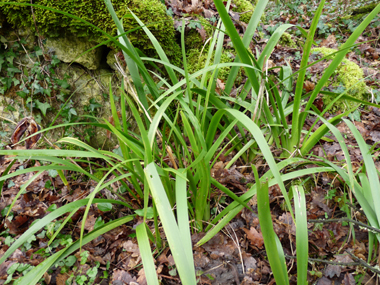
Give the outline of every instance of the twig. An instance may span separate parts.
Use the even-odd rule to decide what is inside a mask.
[[[311,262],[316,262],[329,264],[333,265],[344,266],[356,266],[361,264],[358,262],[344,262],[332,261],[320,259],[312,258],[308,258],[308,261]],[[285,257],[289,259],[297,259],[297,257],[296,256],[292,256],[285,254]]]
[[[366,268],[371,270],[372,271],[378,273],[376,274],[380,274],[380,270],[374,267],[373,267],[361,259],[355,256],[355,255],[348,251],[346,251],[358,264]]]
[[[366,228],[368,230],[376,233],[380,233],[380,229],[375,228],[363,223],[347,218],[341,218],[339,219],[324,219],[308,220],[308,222],[313,223],[322,223],[341,222],[350,222],[362,227]]]

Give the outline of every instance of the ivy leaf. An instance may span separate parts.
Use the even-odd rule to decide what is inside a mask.
[[[102,105],[96,102],[94,98],[93,97],[90,101],[90,108],[92,112],[96,109],[95,108],[103,107],[102,106]]]
[[[112,204],[110,203],[98,203],[97,205],[99,210],[103,212],[111,211],[112,209]]]
[[[50,177],[54,178],[57,177],[58,173],[58,171],[53,169],[52,169],[48,171]]]
[[[152,219],[154,216],[153,209],[152,207],[148,207],[147,210],[147,214],[146,218],[148,219]],[[135,210],[135,213],[140,216],[144,216],[144,209],[138,209],[140,210]]]
[[[10,73],[21,73],[21,70],[17,69],[19,68],[14,67],[10,67],[6,69],[8,70],[7,71]]]
[[[51,107],[49,103],[43,103],[38,100],[35,100],[35,102],[37,106],[37,108],[39,108],[44,116],[46,116],[46,113],[47,109]]]

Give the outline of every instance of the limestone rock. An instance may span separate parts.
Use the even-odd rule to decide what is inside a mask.
[[[117,71],[116,64],[115,54],[118,53],[114,50],[112,50],[107,54],[107,58],[106,59],[107,63],[113,70]]]
[[[72,101],[72,105],[78,116],[87,115],[85,107],[90,105],[92,99],[102,106],[98,110],[97,117],[100,123],[104,123],[104,120],[108,120],[111,115],[112,117],[109,95],[109,85],[111,84],[112,88],[112,92],[116,98],[120,96],[121,79],[118,73],[116,73],[109,69],[99,69],[95,71],[89,71],[78,65],[71,65],[62,63],[57,71],[57,75],[62,76],[66,75],[68,84],[71,86]],[[114,137],[109,140],[105,129],[99,127],[95,129],[94,134],[87,143],[96,148],[110,149],[118,143]],[[129,122],[132,130],[136,128],[136,124],[130,111],[127,109],[127,118],[130,118]],[[76,133],[83,133],[87,126],[76,126]],[[48,114],[47,121],[51,121],[56,114]],[[56,139],[60,138],[58,134],[54,138]],[[54,106],[55,109],[59,109],[59,106]],[[117,108],[119,109],[119,104],[117,104]]]
[[[103,51],[103,47],[99,47],[90,51],[85,54],[81,55],[81,54],[94,47],[95,45],[87,40],[86,38],[79,38],[72,35],[66,35],[59,38],[48,38],[45,45],[50,51],[54,51],[58,59],[66,63],[75,62],[82,65],[90,70],[95,70],[99,68]]]
[[[16,126],[14,123],[18,123],[22,118],[22,114],[25,110],[22,109],[22,104],[19,99],[19,97],[11,98],[4,96],[0,95],[0,114],[2,122],[1,123],[1,130],[3,133],[1,134],[0,143],[6,144],[10,143],[10,138],[11,134]],[[8,109],[8,106],[12,106],[12,110]]]

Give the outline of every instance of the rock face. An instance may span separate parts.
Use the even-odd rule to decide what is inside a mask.
[[[75,121],[80,122],[88,121],[87,115],[95,116],[100,124],[104,124],[104,120],[109,120],[112,115],[109,96],[110,84],[116,101],[116,108],[120,110],[120,89],[122,80],[126,80],[116,69],[115,51],[108,51],[104,48],[97,48],[78,58],[77,57],[94,46],[94,44],[72,35],[59,38],[47,39],[39,54],[40,63],[36,66],[37,58],[34,49],[38,43],[33,34],[22,30],[20,35],[20,31],[11,31],[4,37],[10,42],[15,42],[19,39],[30,39],[24,42],[27,53],[20,49],[14,53],[14,61],[15,67],[22,66],[16,78],[18,82],[24,82],[31,79],[34,84],[28,84],[13,86],[7,90],[4,95],[0,95],[0,113],[2,124],[1,143],[8,144],[10,135],[13,131],[15,124],[25,117],[34,116],[42,127],[46,128],[55,120],[54,125]],[[85,142],[96,148],[111,149],[118,143],[115,137],[108,138],[106,129],[85,125],[76,125],[72,127],[54,129],[44,134],[52,142],[66,136],[76,136]],[[60,79],[66,83],[65,89],[55,86],[46,87],[42,81],[51,81],[50,75]],[[40,93],[35,93],[35,86],[43,88],[50,88],[52,95]],[[127,107],[127,116],[131,131],[135,129],[136,125]],[[37,100],[42,104],[48,105],[45,116],[36,105]],[[21,98],[18,94],[21,88],[29,96]],[[61,60],[61,63],[51,64],[52,58]],[[0,48],[8,51],[12,45],[8,45]],[[10,75],[4,71],[0,76],[8,77]],[[31,115],[30,105],[32,101],[34,105]],[[39,67],[43,67],[45,71],[36,71]],[[60,114],[55,121],[58,112]]]
[[[17,123],[18,122],[22,119],[22,114],[24,110],[23,111],[21,107],[22,105],[21,100],[17,100],[20,98],[11,98],[3,96],[0,96],[0,113],[3,121],[1,125],[2,130],[1,131],[5,133],[6,133],[7,138],[6,139],[2,138],[3,143],[8,143],[8,139],[10,138],[10,133],[12,133],[16,125],[11,122],[13,122]],[[9,109],[8,106],[12,106],[12,109]]]
[[[87,115],[88,107],[95,102],[100,106],[97,110],[96,116],[99,122],[103,124],[105,119],[107,122],[112,115],[109,94],[111,85],[113,97],[119,98],[121,90],[120,91],[122,77],[118,72],[108,68],[103,67],[93,71],[86,68],[78,64],[71,64],[61,63],[59,68],[56,70],[58,77],[67,77],[67,82],[71,87],[71,100],[70,104],[78,116],[82,116]],[[101,128],[95,128],[87,139],[87,143],[96,148],[111,149],[118,143],[115,137],[108,138],[106,129]],[[130,130],[136,130],[136,124],[130,111],[127,109],[126,117],[129,119]],[[82,135],[86,130],[86,126],[80,126],[75,130]],[[51,113],[46,119],[47,122],[51,121],[56,114]],[[57,138],[62,137],[62,134],[57,133],[52,137]],[[117,109],[120,108],[119,104],[116,104]],[[128,90],[124,90],[128,95]],[[59,109],[57,105],[54,109]]]
[[[93,44],[84,38],[78,38],[72,35],[67,35],[57,38],[48,38],[46,42],[45,46],[50,52],[54,52],[58,59],[66,63],[75,62],[82,65],[90,70],[95,70],[99,68],[104,49],[103,47],[99,47],[87,52],[90,49],[96,46],[96,44]]]
[[[117,36],[117,28],[103,0],[72,0],[68,1],[64,0],[33,0],[33,4],[40,5],[63,12],[68,14],[58,13],[51,10],[35,8],[32,16],[30,7],[24,6],[13,5],[11,0],[5,0],[4,5],[0,5],[0,24],[2,20],[2,15],[10,25],[17,29],[26,27],[31,29],[36,35],[40,35],[51,38],[61,38],[66,32],[75,35],[80,38],[79,42],[89,40],[98,44],[110,39],[101,30],[112,36]],[[180,64],[181,60],[181,50],[178,44],[176,43],[175,32],[172,18],[166,14],[166,7],[161,0],[113,0],[112,4],[119,20],[123,18],[124,31],[129,31],[139,26],[134,18],[128,17],[123,17],[131,11],[145,24],[150,24],[149,28],[163,48],[165,52],[172,62]],[[150,40],[143,29],[136,29],[127,35],[133,45],[143,51],[146,55],[151,56],[155,54],[155,50]],[[117,46],[109,41],[106,46],[115,48]],[[31,2],[29,1],[21,0],[18,2]],[[77,17],[75,18],[69,17],[67,14]],[[79,43],[72,42],[73,46]],[[67,46],[70,47],[70,39]]]

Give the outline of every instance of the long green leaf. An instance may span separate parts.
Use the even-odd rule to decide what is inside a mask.
[[[289,198],[280,174],[274,159],[271,151],[262,133],[260,128],[251,120],[245,115],[237,110],[231,109],[226,109],[229,113],[239,120],[241,124],[245,126],[252,135],[260,148],[264,157],[270,168],[280,188],[285,200],[287,206],[294,220],[294,216]]]
[[[247,27],[246,31],[244,34],[242,41],[245,48],[248,48],[251,41],[255,32],[262,15],[269,0],[260,0],[262,1],[258,1]],[[231,91],[238,73],[239,68],[237,67],[232,67],[225,86],[225,92],[229,95]],[[234,62],[236,62],[236,63],[240,62],[240,59],[237,55]]]
[[[168,200],[160,178],[158,174],[154,163],[150,163],[145,169],[146,178],[150,188],[152,196],[155,202],[169,245],[180,276],[183,284],[196,285],[195,274],[192,270],[193,266],[188,263],[187,252],[184,248],[184,241],[179,238],[181,235]]]
[[[57,218],[68,212],[79,209],[82,206],[86,205],[89,199],[83,199],[68,204],[57,209],[51,213],[35,223],[24,233],[14,242],[0,259],[0,264],[4,262],[12,253],[29,239],[31,235],[32,235],[43,228],[52,221]],[[92,203],[111,203],[123,205],[124,203],[120,201],[115,200],[101,199],[94,199]]]
[[[303,85],[306,73],[306,67],[308,64],[309,57],[312,44],[313,44],[315,31],[316,31],[318,22],[324,7],[325,0],[321,0],[315,15],[314,16],[304,47],[303,56],[301,62],[300,70],[297,81],[296,86],[296,92],[294,97],[294,101],[292,119],[292,138],[289,150],[292,153],[296,146],[297,148],[300,140],[301,130],[303,124],[299,122],[300,110]]]
[[[296,220],[296,240],[297,262],[297,284],[300,285],[307,284],[307,277],[308,255],[308,233],[307,220],[306,203],[304,190],[302,186],[296,186],[292,187],[294,195],[294,201]]]
[[[180,172],[182,172],[182,175],[176,175],[176,190],[177,212],[177,216],[178,226],[180,234],[180,238],[183,242],[186,256],[191,272],[195,272],[193,258],[192,246],[190,230],[188,211],[187,190],[186,183],[186,171],[183,169],[179,169]],[[183,174],[185,177],[182,177]]]
[[[223,3],[223,1],[219,0],[215,0],[214,3],[224,24],[227,31],[236,50],[238,55],[242,62],[249,65],[251,64],[251,60],[248,54],[248,52],[241,39],[240,38],[239,34],[236,29]],[[256,94],[258,94],[259,88],[259,82],[254,71],[248,68],[244,67],[249,80],[254,88]]]
[[[277,284],[282,285],[282,284],[287,285],[289,284],[289,280],[287,275],[286,266],[284,255],[282,247],[277,245],[276,236],[273,227],[269,202],[268,183],[267,181],[262,184],[261,183],[257,173],[257,171],[254,167],[255,180],[260,182],[256,184],[257,186],[257,199],[258,213],[262,235],[263,235],[264,243],[269,262],[274,276]]]
[[[146,222],[142,223],[136,227],[136,236],[138,241],[140,252],[141,257],[143,262],[144,270],[148,285],[157,285],[159,284],[153,260],[153,256],[151,250],[148,235],[146,231],[146,225],[145,223]]]
[[[344,121],[350,129],[356,139],[362,154],[370,186],[372,197],[371,197],[374,204],[374,208],[377,218],[377,219],[380,224],[380,204],[377,198],[380,197],[380,184],[378,172],[369,149],[362,136],[353,123],[346,119]]]

